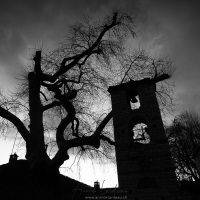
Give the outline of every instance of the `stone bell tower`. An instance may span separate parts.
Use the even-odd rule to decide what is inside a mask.
[[[168,143],[166,137],[155,92],[156,86],[155,80],[149,79],[138,80],[140,81],[134,81],[116,86],[109,87],[109,91],[111,95],[115,141],[117,168],[118,174],[119,188],[123,188],[129,191],[128,199],[135,200],[173,200],[177,199],[177,189],[178,187],[175,174]]]

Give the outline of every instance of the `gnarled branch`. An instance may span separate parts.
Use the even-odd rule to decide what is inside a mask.
[[[114,145],[115,145],[115,142],[113,141],[108,137],[104,135],[100,135],[100,139],[108,142],[109,144]]]
[[[25,141],[28,142],[30,139],[29,132],[24,125],[20,119],[10,112],[2,107],[0,107],[0,115],[1,117],[6,119],[15,125],[15,126]]]
[[[66,66],[66,62],[70,59],[64,58],[63,60],[60,67],[56,73],[54,75],[42,74],[42,77],[44,81],[48,81],[53,83],[54,82],[58,79],[58,77],[62,75],[68,71],[73,67],[78,64],[80,60],[84,58],[86,55],[86,60],[91,55],[95,53],[98,54],[100,53],[101,49],[96,49],[104,36],[106,33],[107,32],[114,27],[120,24],[120,23],[117,19],[118,12],[117,14],[116,12],[113,16],[112,20],[109,24],[105,25],[103,29],[100,33],[99,35],[91,46],[87,49],[81,53],[75,56],[72,56],[70,60],[73,60],[68,64]]]
[[[84,136],[76,138],[74,138],[70,140],[65,140],[64,142],[64,138],[57,138],[62,140],[59,140],[59,146],[60,146],[59,150],[55,156],[52,160],[52,166],[55,167],[60,166],[63,162],[69,158],[67,151],[71,148],[81,146],[88,145],[92,146],[96,148],[99,148],[100,144],[100,140],[101,138],[110,142],[112,143],[111,139],[110,141],[108,140],[110,139],[102,136],[104,135],[100,135],[106,125],[112,117],[112,112],[110,112],[104,119],[101,123],[97,128],[93,135],[89,136]],[[63,120],[68,120],[70,120],[66,117],[67,118]],[[61,134],[62,136],[62,131],[58,134]],[[65,123],[63,122],[60,123]],[[64,125],[63,126],[65,129]]]

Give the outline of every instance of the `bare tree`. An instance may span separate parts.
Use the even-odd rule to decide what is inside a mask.
[[[91,158],[97,155],[102,154],[108,157],[114,143],[111,129],[109,125],[112,117],[112,113],[109,102],[105,113],[95,111],[98,103],[109,99],[107,91],[109,85],[120,84],[132,80],[140,79],[146,77],[151,78],[156,83],[163,79],[169,78],[171,73],[172,65],[169,61],[160,59],[152,59],[143,51],[133,51],[129,56],[126,51],[126,39],[135,36],[134,27],[135,29],[133,17],[123,13],[116,12],[106,18],[102,21],[92,21],[88,18],[84,18],[83,22],[79,22],[71,26],[65,40],[57,49],[52,52],[47,54],[37,51],[34,56],[32,65],[29,69],[26,80],[20,84],[20,89],[11,100],[7,95],[2,95],[2,102],[0,108],[0,115],[2,118],[2,123],[8,120],[7,129],[12,123],[24,140],[26,144],[26,158],[30,165],[31,170],[39,178],[45,176],[51,177],[58,172],[59,167],[69,158],[70,153],[77,152],[81,155],[86,154]],[[57,150],[53,156],[49,156],[47,152],[48,145],[52,147],[53,142],[57,146]],[[162,100],[170,93],[163,85],[164,97],[159,99]],[[163,106],[168,104],[165,102],[161,102]]]
[[[200,142],[200,118],[198,114],[196,112],[192,111],[185,111],[175,118],[171,126],[169,126],[166,130],[172,154],[173,161],[176,168],[176,173],[179,180],[185,179],[194,180],[199,180],[199,176],[197,172],[197,168],[193,158],[193,156]]]
[[[162,113],[165,114],[170,112],[173,111],[174,102],[173,101],[173,91],[174,85],[172,80],[169,81],[169,78],[174,74],[175,68],[174,64],[170,59],[166,58],[153,58],[146,53],[145,50],[136,50],[128,54],[124,55],[120,58],[121,66],[120,71],[123,75],[121,79],[121,83],[126,82],[132,80],[137,80],[148,77],[155,81],[156,85],[155,84],[156,93],[160,108]]]

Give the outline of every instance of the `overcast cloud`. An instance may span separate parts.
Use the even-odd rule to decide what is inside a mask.
[[[65,34],[67,25],[78,19],[84,14],[102,16],[109,13],[113,9],[120,8],[124,11],[131,12],[136,15],[137,28],[138,32],[137,44],[147,49],[154,54],[164,56],[169,56],[175,63],[177,68],[176,75],[176,87],[175,92],[178,103],[177,111],[187,108],[193,107],[200,108],[200,65],[200,5],[199,1],[179,0],[174,1],[170,0],[167,1],[163,0],[112,0],[84,0],[80,1],[76,0],[71,1],[67,0],[45,0],[41,1],[37,0],[32,1],[30,0],[1,0],[0,13],[0,73],[4,72],[9,73],[16,72],[18,68],[22,65],[21,58],[24,58],[30,47],[39,47],[43,44],[47,48],[52,48],[60,41]]]

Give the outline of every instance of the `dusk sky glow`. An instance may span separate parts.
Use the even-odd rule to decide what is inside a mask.
[[[40,48],[41,46],[45,49],[50,50],[56,47],[58,43],[62,41],[67,32],[67,25],[79,20],[85,13],[93,17],[97,17],[101,18],[115,9],[120,9],[121,11],[131,13],[135,15],[137,36],[135,40],[135,48],[145,48],[151,55],[168,57],[174,62],[176,69],[174,76],[175,85],[175,89],[174,93],[176,101],[174,116],[184,110],[192,108],[200,112],[200,31],[200,2],[197,0],[166,0],[93,0],[34,0],[35,1],[27,0],[1,0],[0,11],[0,84],[4,85],[9,83],[11,86],[14,77],[23,69],[24,64],[29,58],[34,49]],[[12,144],[8,143],[9,135],[6,143],[2,138],[0,142],[0,164],[5,163],[8,155],[12,152]],[[116,169],[112,167],[110,170],[105,168],[106,172],[102,172],[105,176],[112,171],[116,175]],[[85,173],[82,180],[86,180]],[[106,179],[106,177],[102,177],[101,181]],[[99,178],[95,174],[94,178]],[[96,180],[92,180],[90,184]]]

